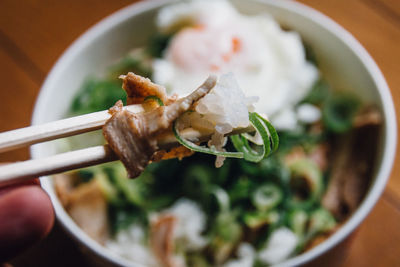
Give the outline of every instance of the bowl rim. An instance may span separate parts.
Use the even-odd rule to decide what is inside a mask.
[[[331,236],[321,244],[310,250],[278,264],[277,266],[294,266],[306,263],[320,256],[338,244],[351,234],[372,210],[382,193],[390,176],[391,171],[396,153],[397,129],[395,111],[391,93],[383,75],[375,62],[363,46],[345,29],[327,16],[316,10],[301,3],[288,0],[252,0],[256,2],[283,9],[309,19],[340,39],[360,60],[373,80],[383,104],[382,109],[385,120],[383,132],[383,151],[380,165],[375,176],[375,180],[360,206],[344,224]],[[47,76],[38,95],[34,108],[31,123],[36,124],[41,122],[42,113],[40,108],[50,101],[50,93],[53,89],[56,81],[73,59],[82,49],[91,44],[92,40],[132,17],[151,9],[160,7],[166,4],[176,2],[176,0],[160,0],[156,1],[141,1],[127,6],[113,13],[94,25],[76,39],[65,51],[57,61]],[[76,225],[65,211],[52,189],[49,181],[43,176],[40,180],[43,187],[50,196],[56,213],[57,219],[70,235],[80,243],[86,246],[99,257],[116,265],[141,266],[112,253],[89,237]],[[34,145],[31,149],[32,158],[37,158],[40,150]]]

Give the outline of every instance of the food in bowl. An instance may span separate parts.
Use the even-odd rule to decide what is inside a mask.
[[[250,101],[244,95],[238,86],[232,74],[221,75],[221,78],[211,74],[202,85],[185,97],[178,98],[176,94],[168,98],[165,88],[152,82],[147,78],[129,72],[128,74],[119,76],[123,79],[123,87],[127,94],[127,104],[140,104],[144,111],[134,113],[124,108],[121,99],[108,111],[112,116],[103,127],[103,134],[109,146],[123,163],[128,172],[129,178],[136,178],[142,173],[147,165],[151,162],[174,158],[181,158],[192,155],[192,151],[210,154],[217,156],[216,167],[221,167],[226,157],[239,158],[257,163],[277,149],[279,140],[276,132],[272,125],[258,113],[248,111],[254,109]],[[253,149],[249,143],[254,138],[247,134],[245,135],[238,134],[231,137],[237,152],[227,152],[224,147],[228,141],[226,135],[232,135],[236,130],[256,132],[260,137],[261,141],[260,147]],[[180,146],[176,147],[172,145],[166,148],[160,148],[160,139],[166,138],[172,130]],[[187,139],[180,133],[186,130],[198,133],[197,137],[192,137],[193,141]],[[206,142],[208,147],[197,145]],[[218,105],[218,113],[213,109]]]
[[[164,85],[172,92],[184,93],[191,81],[204,79],[204,69],[209,67],[214,72],[232,70],[246,94],[261,96],[255,110],[265,113],[279,130],[281,143],[280,149],[271,157],[256,164],[229,159],[218,169],[211,167],[214,159],[204,155],[194,155],[181,161],[173,160],[151,164],[141,177],[134,180],[125,179],[126,174],[120,164],[114,163],[69,174],[68,179],[56,177],[56,185],[60,198],[71,216],[87,233],[117,254],[147,266],[175,264],[194,266],[210,265],[245,266],[273,264],[306,250],[322,241],[339,227],[359,205],[368,186],[371,164],[381,120],[375,109],[347,91],[330,88],[321,75],[310,51],[305,48],[298,34],[280,29],[272,19],[261,15],[256,18],[240,15],[225,2],[202,2],[173,5],[159,12],[160,31],[147,47],[137,49],[110,69],[111,77],[92,80],[85,85],[72,106],[71,113],[89,112],[107,108],[123,97],[123,92],[114,78],[128,70],[143,74]],[[198,51],[211,46],[212,61],[190,66],[190,62],[180,62],[179,56],[172,56],[173,45],[184,39],[187,30],[201,40],[183,46]],[[233,27],[223,39],[215,24],[223,29],[234,19],[252,25],[255,32],[260,31],[252,49],[243,50],[251,45],[234,36],[248,33],[243,28]],[[171,29],[162,25],[167,19],[161,19],[169,13],[171,18],[183,17]],[[196,36],[196,30],[207,31],[208,27],[219,35],[207,40],[207,34]],[[216,50],[214,41],[221,37],[221,47]],[[166,233],[160,238],[155,238],[154,233]],[[185,78],[176,82],[171,77]],[[225,62],[226,50],[231,53]],[[223,16],[216,12],[229,12]],[[247,62],[239,61],[242,55]],[[255,27],[255,22],[265,26]],[[255,90],[255,94],[245,90]]]

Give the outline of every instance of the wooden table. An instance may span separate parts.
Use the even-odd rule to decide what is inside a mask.
[[[44,0],[0,0],[0,98],[3,102],[0,106],[0,132],[29,125],[34,102],[44,78],[63,51],[81,34],[88,28],[105,16],[133,2],[126,0],[103,1],[99,0],[72,0],[66,1]],[[360,41],[371,54],[382,70],[390,86],[396,106],[400,104],[400,0],[302,0],[300,1],[325,13],[347,29]],[[381,199],[354,236],[347,254],[343,257],[338,256],[323,265],[342,266],[400,266],[400,157],[397,158],[389,183]],[[16,266],[61,266],[82,265],[83,260],[74,243],[56,225],[50,236],[13,261]],[[27,159],[29,154],[25,148],[11,153],[0,154],[0,161],[13,161]],[[399,109],[396,114],[400,119]]]

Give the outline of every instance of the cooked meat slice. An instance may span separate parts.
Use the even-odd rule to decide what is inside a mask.
[[[178,117],[191,108],[193,104],[207,94],[216,84],[216,76],[210,76],[199,88],[186,97],[177,100],[171,104],[166,106],[161,106],[151,111],[139,114],[135,114],[128,111],[116,108],[112,117],[106,123],[103,128],[103,133],[112,150],[116,153],[127,169],[129,177],[133,178],[139,176],[150,161],[152,156],[157,150],[157,135],[168,129],[171,125]]]
[[[377,125],[373,124],[357,128],[349,134],[342,137],[340,143],[335,146],[336,155],[333,159],[331,177],[325,195],[323,196],[322,203],[324,207],[334,214],[335,217],[340,221],[345,219],[357,208],[365,195],[369,185],[370,180],[373,174],[373,163],[375,159],[377,146],[373,145],[378,140],[380,127]]]
[[[314,146],[307,154],[305,150],[302,146],[297,146],[293,147],[291,151],[285,157],[285,161],[287,165],[289,165],[294,162],[300,159],[304,158],[308,158],[310,159],[317,164],[320,170],[325,171],[328,167],[328,160],[329,162],[328,155],[329,149],[328,144],[324,143]]]
[[[334,233],[335,233],[340,226],[338,225],[333,229],[323,233],[321,233],[317,235],[308,242],[305,246],[304,251],[308,251],[317,246],[326,240]]]
[[[67,206],[69,201],[69,196],[73,189],[73,183],[74,175],[60,174],[53,176],[54,186],[58,196],[63,206]]]
[[[376,107],[372,106],[367,106],[354,118],[354,122],[353,123],[354,127],[360,127],[368,125],[379,125],[382,121],[382,116],[380,112]]]
[[[108,112],[111,115],[113,115],[121,111],[122,111],[123,107],[123,102],[120,100],[118,100],[114,105],[114,106],[109,109]]]
[[[71,173],[67,173],[54,175],[53,178],[54,186],[58,196],[63,206],[67,206],[69,203],[70,195],[77,186],[79,186],[81,179],[77,174],[78,173],[75,172]]]
[[[103,128],[103,133],[105,138],[114,152],[115,152],[127,169],[129,177],[137,177],[142,172],[143,172],[153,154],[157,149],[157,140],[151,136],[147,134],[144,120],[141,115],[137,115],[125,110],[116,113],[112,117],[105,125]]]
[[[328,167],[329,163],[328,161],[329,161],[328,155],[329,153],[329,145],[325,143],[324,144],[320,144],[313,148],[309,155],[310,159],[314,161],[322,171],[326,171]]]
[[[126,75],[121,75],[120,77],[123,81],[123,88],[127,94],[127,102],[130,106],[130,104],[141,104],[147,96],[156,96],[161,99],[163,103],[167,103],[168,99],[166,93],[166,89],[162,86],[152,83],[149,79],[135,74],[130,72]]]
[[[99,184],[97,179],[94,179],[89,182],[82,184],[77,187],[69,194],[68,201],[66,208],[67,211],[73,219],[79,226],[85,232],[91,237],[102,244],[106,241],[109,235],[108,229],[107,202]]]
[[[151,223],[150,230],[150,245],[153,251],[157,258],[163,266],[168,267],[172,267],[177,265],[174,262],[173,255],[174,249],[173,232],[176,225],[176,218],[171,215],[163,215],[158,218],[153,222]]]
[[[306,154],[303,147],[299,146],[294,146],[289,153],[284,157],[284,161],[287,166],[291,165],[292,163],[298,160],[306,157]]]

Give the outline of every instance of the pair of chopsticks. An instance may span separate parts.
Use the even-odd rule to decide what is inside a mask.
[[[24,161],[0,166],[0,186],[28,180],[39,177],[91,166],[112,161],[119,160],[107,144],[102,146],[97,146],[69,152],[58,154],[43,158]],[[40,125],[36,125],[6,132],[0,134],[0,153],[27,146],[34,144],[97,130],[102,128],[105,123],[112,116],[106,111],[101,111],[93,113],[69,118]],[[181,132],[182,136],[187,139],[193,141],[205,140],[211,136],[212,132],[200,132],[190,128]],[[179,145],[172,132],[159,136],[157,142],[160,149],[167,149]],[[143,112],[142,105],[131,105],[123,108],[135,113]],[[250,126],[249,128],[236,129],[232,134],[242,133],[252,130]]]
[[[0,166],[0,185],[4,185],[36,178],[42,176],[85,167],[116,160],[117,158],[108,145],[104,145],[60,154],[40,159],[34,159]],[[69,118],[47,123],[40,125],[36,125],[6,132],[0,134],[0,153],[42,142],[48,141],[101,129],[104,124],[111,116],[107,110]],[[124,108],[136,113],[144,111],[141,105],[132,105]]]

